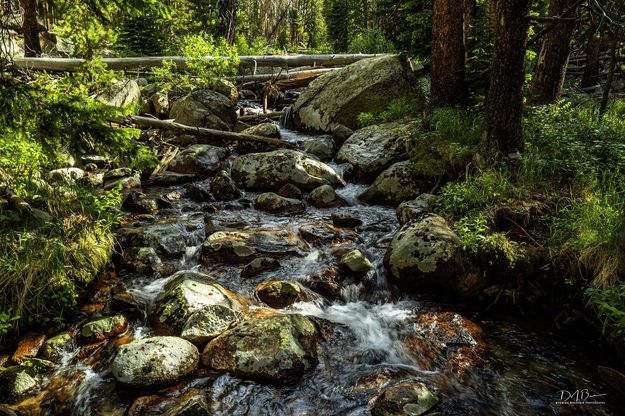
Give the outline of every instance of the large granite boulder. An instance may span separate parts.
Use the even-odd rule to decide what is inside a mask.
[[[412,168],[410,161],[402,161],[394,164],[384,171],[378,177],[358,198],[362,201],[367,203],[386,204],[395,206],[404,201],[416,198],[424,190],[428,190],[434,185],[436,178],[433,176],[429,177],[421,175]]]
[[[138,106],[141,100],[141,89],[135,80],[120,80],[109,87],[108,89],[96,96],[96,100],[97,100],[107,105],[122,108],[128,107],[133,108]]]
[[[229,153],[225,148],[204,144],[196,144],[188,147],[177,154],[168,166],[168,170],[173,172],[185,174],[194,174],[200,176],[207,176],[216,173],[224,167],[224,161]]]
[[[234,106],[229,98],[215,91],[204,89],[198,89],[176,101],[171,106],[170,115],[176,122],[187,125],[229,131],[233,130],[237,120],[237,116]]]

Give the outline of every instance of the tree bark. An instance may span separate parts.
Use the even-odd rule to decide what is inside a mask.
[[[574,20],[560,21],[557,26],[545,36],[539,54],[530,90],[530,103],[539,105],[556,102],[560,99],[570,52],[570,46],[576,24]],[[574,0],[550,0],[549,8],[548,12],[549,16],[560,16],[575,4]],[[575,11],[571,14],[575,16]]]
[[[608,103],[609,99],[609,95],[611,88],[615,71],[617,66],[617,57],[619,45],[620,37],[620,33],[617,29],[612,40],[610,51],[610,60],[607,79],[603,89],[603,94],[599,112],[601,116],[604,114],[607,108]]]
[[[495,38],[491,70],[490,84],[487,96],[485,124],[484,145],[510,158],[524,149],[524,144],[522,126],[523,100],[524,64],[525,48],[529,23],[525,17],[528,13],[530,0],[497,0],[495,8],[496,23],[495,30]]]
[[[597,33],[588,39],[586,47],[586,58],[583,76],[580,84],[580,88],[589,88],[598,85],[599,83],[600,60],[599,60],[601,48],[601,38]]]
[[[451,106],[464,103],[466,98],[465,75],[465,55],[464,32],[464,0],[434,0],[432,11],[432,50],[431,79],[432,101],[435,106]]]
[[[42,50],[39,39],[39,25],[37,19],[37,4],[36,0],[20,0],[20,4],[23,10],[23,29],[25,52],[25,57],[32,57],[41,56]]]

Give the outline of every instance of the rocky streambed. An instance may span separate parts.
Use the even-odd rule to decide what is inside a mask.
[[[475,271],[464,264],[455,232],[431,209],[434,196],[424,193],[436,178],[414,177],[406,160],[409,126],[393,123],[351,132],[356,115],[336,112],[327,117],[314,116],[318,108],[304,95],[295,123],[317,122],[335,136],[309,135],[266,125],[255,127],[265,135],[278,135],[295,146],[296,150],[269,148],[241,143],[220,146],[195,143],[179,151],[166,170],[145,180],[129,170],[115,169],[103,175],[104,188],[122,185],[126,190],[114,269],[92,285],[74,325],[62,333],[44,335],[33,333],[22,338],[13,355],[0,363],[5,368],[0,375],[0,415],[290,415],[459,415],[620,414],[622,405],[617,394],[599,379],[596,366],[605,358],[534,322],[481,313],[485,305],[445,303],[431,294],[470,288]],[[345,79],[338,75],[344,97],[354,92]],[[563,394],[589,392],[580,402]],[[380,80],[373,92],[378,95],[388,87]],[[56,174],[71,177],[73,171],[63,171]]]

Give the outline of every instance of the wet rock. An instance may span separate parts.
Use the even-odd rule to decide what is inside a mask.
[[[205,180],[197,182],[187,184],[185,187],[185,193],[186,197],[187,197],[195,202],[201,203],[204,202],[214,202],[215,199],[211,191],[211,183],[209,179],[205,179]]]
[[[239,304],[233,294],[206,274],[192,271],[181,271],[174,274],[166,284],[163,291],[156,299],[150,311],[152,320],[160,330],[170,334],[180,334],[188,320],[195,313],[209,306],[221,306],[234,310],[240,309]],[[213,310],[214,314],[220,310]]]
[[[196,175],[192,174],[183,174],[167,171],[165,171],[150,175],[150,182],[155,185],[165,186],[169,186],[176,185],[192,181],[197,179]]]
[[[428,178],[432,181],[420,178],[418,174],[412,169],[410,160],[396,163],[381,173],[378,177],[358,198],[362,201],[368,203],[396,205],[406,200],[412,199],[418,196],[425,188],[429,189],[434,184],[435,178]]]
[[[303,194],[301,190],[296,186],[292,184],[288,183],[290,184],[286,184],[279,189],[278,194],[278,195],[282,196],[286,198],[297,199],[302,200],[303,198]]]
[[[322,161],[329,161],[333,159],[337,151],[337,149],[334,140],[330,137],[319,136],[313,139],[305,141],[302,145],[302,150],[317,157]]]
[[[413,200],[405,201],[400,204],[396,209],[396,215],[400,224],[403,225],[410,222],[417,221],[424,217],[426,215],[432,212],[432,207],[437,196],[431,194],[423,193]]]
[[[256,296],[264,303],[273,308],[284,308],[302,299],[303,295],[303,291],[299,284],[291,281],[279,280],[269,280],[261,283],[255,287]]]
[[[173,337],[152,337],[134,341],[120,347],[112,363],[111,369],[114,377],[121,383],[133,386],[148,386],[159,385],[174,382],[195,371],[199,363],[199,352],[193,344],[181,338]]]
[[[121,108],[128,107],[133,108],[139,106],[141,99],[141,91],[139,85],[133,80],[120,80],[113,84],[105,91],[97,96],[95,99],[107,105]]]
[[[313,205],[318,208],[330,208],[346,206],[348,205],[346,201],[336,193],[334,189],[329,185],[323,185],[316,188],[310,193],[310,199]]]
[[[343,266],[355,273],[365,273],[373,269],[374,267],[370,260],[369,260],[361,250],[357,249],[354,249],[349,251],[341,256],[339,261],[339,265]]]
[[[187,231],[178,223],[172,223],[168,224],[157,224],[146,226],[143,230],[143,242],[146,247],[151,247],[160,253],[166,256],[174,257],[182,255],[185,251],[187,246],[186,239]]]
[[[334,170],[326,164],[312,159],[299,151],[283,149],[264,153],[252,153],[240,156],[235,160],[232,169],[232,177],[239,185],[249,189],[276,191],[289,182],[305,190],[311,190],[320,185],[327,184],[334,186],[345,186],[344,182]]]
[[[73,167],[69,168],[62,168],[49,171],[47,175],[49,181],[53,183],[58,183],[68,185],[72,185],[76,183],[76,181],[82,179],[87,174],[81,169]]]
[[[127,194],[122,204],[122,209],[129,212],[141,214],[153,214],[158,210],[158,206],[156,200],[148,198],[145,198],[145,196],[138,192],[134,191]]]
[[[12,361],[18,364],[27,359],[30,358],[36,357],[46,338],[45,334],[31,332],[22,337],[19,342],[17,346],[16,350],[12,356]]]
[[[225,170],[221,170],[212,178],[210,186],[213,194],[216,199],[220,201],[227,201],[234,200],[240,197],[241,193],[238,189],[235,182],[231,177]]]
[[[104,174],[103,178],[104,184],[104,188],[105,190],[116,188],[120,186],[124,189],[139,187],[141,186],[141,181],[139,173],[132,170],[128,168],[119,168],[108,171]]]
[[[67,332],[63,332],[45,341],[40,351],[43,358],[52,362],[55,362],[59,360],[65,352],[70,350],[73,342],[73,337],[71,333]]]
[[[347,227],[354,228],[362,225],[362,220],[356,216],[352,214],[337,213],[333,213],[331,216],[334,225],[340,227]]]
[[[418,416],[424,414],[438,403],[438,399],[429,391],[426,386],[418,382],[406,382],[387,388],[375,398],[371,407],[371,412],[372,416]]]
[[[261,257],[253,260],[242,268],[240,275],[244,278],[248,278],[253,277],[267,271],[273,271],[279,269],[281,266],[279,261],[275,259],[267,257]]]
[[[82,326],[81,333],[81,338],[88,343],[92,343],[116,336],[125,332],[128,327],[128,320],[122,315],[116,315],[118,316],[107,317],[92,321]]]
[[[317,223],[303,226],[299,228],[299,232],[303,240],[314,245],[331,245],[338,246],[346,243],[358,241],[359,236],[352,231],[339,228],[330,224],[322,223]]]
[[[219,231],[209,236],[202,246],[202,257],[204,262],[215,261],[241,263],[246,263],[256,258],[263,257],[281,258],[290,255],[298,255],[306,248],[301,241],[291,232],[287,230],[259,230],[255,231],[244,232],[234,231]]]
[[[462,269],[460,240],[443,218],[433,214],[429,214],[418,222],[409,223],[401,227],[394,237],[385,255],[384,264],[388,268],[393,279],[402,286],[414,288],[438,288],[448,293],[456,287],[457,280]]]
[[[187,125],[221,130],[232,131],[237,121],[237,116],[233,105],[229,98],[217,92],[205,89],[199,89],[192,92],[179,100],[175,101],[171,106],[170,115],[176,122]]]
[[[357,131],[347,139],[337,153],[336,158],[338,162],[351,164],[353,168],[354,179],[359,182],[370,183],[381,173],[395,162],[407,158],[407,148],[410,141],[412,131],[416,127],[412,124],[389,123],[366,127]]]
[[[625,375],[614,369],[609,367],[601,366],[597,366],[598,373],[602,380],[622,395],[625,395]]]
[[[416,78],[408,59],[397,56],[385,56],[360,61],[336,71],[323,75],[312,82],[309,86],[299,97],[293,107],[295,126],[301,130],[311,130],[331,133],[341,125],[353,130],[359,128],[358,115],[363,112],[379,112],[385,110],[391,101],[403,97],[415,90]]]
[[[280,130],[278,125],[274,123],[269,122],[267,123],[262,123],[255,126],[250,127],[242,131],[242,133],[251,135],[262,136],[273,138],[281,138]]]
[[[225,148],[204,144],[194,144],[179,152],[170,163],[167,169],[172,172],[186,174],[194,174],[200,176],[209,176],[223,169],[224,163],[228,153]]]
[[[155,249],[151,247],[141,247],[138,251],[135,257],[135,261],[133,263],[134,270],[139,273],[150,274],[156,272],[160,270],[163,264]]]
[[[240,377],[256,379],[281,381],[293,377],[299,376],[313,369],[317,364],[317,350],[319,335],[316,326],[307,318],[298,314],[286,315],[262,316],[244,322],[225,332],[210,342],[206,347],[203,353],[202,360],[204,364],[218,370],[229,371]]]
[[[329,268],[327,269],[309,276],[306,283],[309,288],[314,291],[325,295],[331,298],[339,298],[342,287],[338,270],[334,268]]]
[[[23,361],[18,365],[6,368],[0,372],[0,402],[14,402],[22,398],[31,391],[38,387],[41,381],[41,377],[47,372],[55,368],[55,364],[49,361],[35,358],[30,358]]]
[[[259,195],[255,202],[255,209],[272,213],[276,213],[291,214],[300,213],[305,211],[305,205],[301,200],[286,198],[272,192],[267,192]]]
[[[223,332],[243,318],[243,314],[241,312],[234,310],[227,306],[217,304],[204,307],[190,315],[186,321],[181,331],[181,337],[197,345],[202,345],[214,338]]]

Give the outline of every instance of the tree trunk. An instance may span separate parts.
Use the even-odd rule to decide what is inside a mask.
[[[525,17],[528,13],[530,0],[498,0],[495,9],[496,19],[495,38],[492,62],[490,83],[486,103],[486,108],[484,145],[496,151],[505,156],[510,157],[523,150],[524,146],[522,127],[524,67],[525,48],[529,23]]]
[[[580,88],[587,88],[595,86],[599,84],[600,61],[599,60],[601,48],[601,38],[597,33],[588,39],[586,47],[586,58],[582,80],[580,84]]]
[[[475,38],[474,40],[475,31],[475,27],[477,19],[477,7],[476,0],[464,0],[464,32],[465,54],[465,63],[466,65],[472,56],[472,51],[475,44]]]
[[[432,12],[432,51],[431,82],[432,98],[434,106],[450,106],[463,103],[466,99],[465,76],[465,53],[463,20],[464,8],[464,0],[434,0]]]
[[[539,105],[556,102],[560,99],[570,52],[570,45],[576,24],[575,21],[560,21],[557,26],[545,36],[541,47],[530,90],[530,103]],[[556,17],[560,16],[575,4],[575,0],[550,0],[548,15]],[[575,16],[575,11],[570,15]]]
[[[35,57],[41,55],[42,51],[39,39],[39,25],[37,19],[37,4],[36,0],[20,0],[20,4],[23,10],[23,29],[25,52],[25,57]]]
[[[617,65],[617,58],[619,46],[619,41],[620,33],[617,29],[613,37],[610,50],[610,60],[607,79],[603,89],[603,94],[599,112],[602,116],[606,111],[614,75]]]

